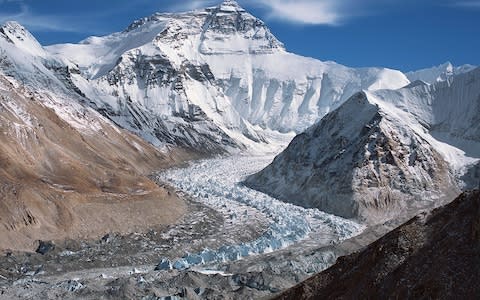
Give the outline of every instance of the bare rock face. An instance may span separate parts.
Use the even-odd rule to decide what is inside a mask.
[[[54,243],[47,241],[39,241],[39,244],[35,252],[40,254],[43,255],[44,255],[51,251],[55,249],[55,247]]]
[[[480,295],[480,285],[478,281],[480,274],[480,192],[477,190],[464,193],[453,202],[429,213],[423,213],[396,229],[358,253],[339,258],[334,266],[276,297],[276,299],[430,299],[478,299]]]

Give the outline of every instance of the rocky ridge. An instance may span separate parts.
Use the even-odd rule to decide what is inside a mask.
[[[480,69],[456,76],[450,81],[429,85],[425,83],[411,85],[399,90],[382,90],[374,92],[362,92],[352,97],[338,109],[325,117],[317,124],[295,138],[284,152],[277,156],[273,163],[261,172],[248,178],[246,184],[286,201],[308,207],[315,207],[341,216],[358,218],[371,223],[387,221],[401,214],[413,214],[421,208],[436,206],[456,196],[462,189],[474,187],[479,181],[477,168],[480,156],[478,121],[480,86]]]

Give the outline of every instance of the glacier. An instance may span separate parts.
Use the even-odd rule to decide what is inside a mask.
[[[269,226],[267,231],[257,239],[239,244],[224,246],[217,249],[205,249],[198,253],[186,253],[184,257],[171,259],[163,257],[157,267],[158,270],[176,269],[181,270],[202,265],[213,265],[224,262],[235,261],[249,256],[273,252],[307,240],[318,241],[318,236],[324,235],[329,237],[331,243],[337,243],[360,233],[365,228],[361,224],[314,209],[307,209],[280,201],[267,195],[244,186],[242,182],[246,176],[260,170],[272,160],[273,156],[244,155],[225,158],[211,159],[193,163],[184,168],[171,169],[157,174],[157,179],[162,182],[168,182],[178,189],[185,192],[201,203],[209,206],[223,213],[226,222],[234,222],[234,226],[240,227],[252,222],[247,218],[257,218],[256,214],[252,213],[251,209],[266,217],[269,221]],[[236,225],[234,221],[242,215],[248,217],[240,220]]]

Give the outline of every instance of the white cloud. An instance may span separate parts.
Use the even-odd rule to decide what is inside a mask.
[[[236,0],[241,5],[247,4],[250,6],[264,8],[266,18],[286,20],[292,22],[296,22],[310,24],[336,24],[340,22],[343,16],[340,11],[340,6],[343,6],[345,2],[356,1],[354,0]],[[189,1],[177,1],[180,3],[169,6],[167,9],[171,11],[186,11],[218,4],[222,0],[191,0]]]
[[[289,20],[287,21],[309,24],[328,24],[333,25],[338,23],[342,20],[342,15],[339,8],[339,4],[343,0],[272,0],[274,1],[266,0],[260,0],[259,2],[265,7],[270,10],[267,17],[271,18]]]
[[[72,24],[71,20],[65,17],[44,15],[38,15],[32,12],[29,7],[21,1],[17,0],[0,0],[0,4],[3,2],[19,2],[19,8],[17,12],[9,13],[0,13],[0,25],[8,21],[16,21],[26,27],[30,30],[43,31],[66,32],[84,32],[84,28],[76,27]]]
[[[265,8],[266,15],[265,17],[273,19],[281,19],[293,22],[298,22],[310,24],[335,24],[339,22],[341,17],[338,11],[339,2],[345,2],[345,0],[237,0],[240,5],[247,4],[250,6]],[[177,1],[180,3],[169,6],[167,9],[171,11],[186,11],[218,4],[222,0],[191,0],[189,1]]]
[[[240,3],[247,3],[253,6],[262,6],[267,12],[267,18],[285,20],[294,23],[316,25],[339,25],[347,21],[352,18],[376,15],[408,3],[414,3],[419,0],[239,0]]]
[[[465,1],[456,1],[451,3],[452,6],[470,8],[480,8],[480,1],[478,0],[469,0]]]
[[[244,5],[261,9],[263,13],[263,17],[269,19],[277,19],[294,23],[316,25],[339,25],[351,18],[375,14],[390,7],[394,4],[400,5],[406,2],[413,2],[419,0],[237,0],[240,5]],[[167,9],[171,11],[185,11],[217,4],[223,0],[189,0],[187,1],[178,1],[178,3],[168,6]]]
[[[339,25],[353,18],[378,14],[408,2],[414,2],[419,0],[236,0],[242,5],[259,9],[253,12],[259,13],[262,18],[281,20],[299,24],[320,25]],[[39,14],[30,10],[26,0],[0,0],[0,4],[8,2],[15,2],[19,9],[14,13],[7,13],[0,11],[0,23],[10,20],[16,20],[33,31],[45,31],[91,33],[96,34],[107,26],[102,21],[120,11],[125,12],[130,11],[139,5],[155,8],[160,11],[186,11],[218,4],[222,0],[190,0],[174,1],[174,0],[154,2],[150,0],[139,0],[128,2],[122,2],[107,11],[99,11],[84,13],[76,15],[67,15],[60,13],[53,15]],[[480,7],[480,0],[463,0],[454,2],[459,6]],[[454,1],[452,0],[440,0],[444,1]]]
[[[178,1],[181,3],[178,3],[167,8],[168,10],[173,11],[188,11],[213,5],[218,4],[219,0],[193,0],[191,1]]]

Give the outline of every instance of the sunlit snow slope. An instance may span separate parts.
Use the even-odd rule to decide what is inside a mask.
[[[452,78],[453,76],[465,73],[471,71],[477,67],[468,64],[456,67],[452,65],[449,61],[441,65],[429,68],[419,70],[406,73],[407,78],[412,82],[421,81],[432,84],[436,82],[446,81]]]

